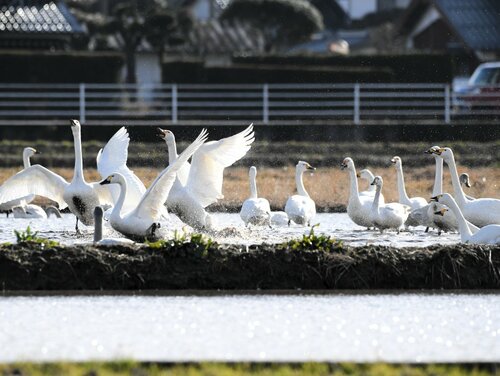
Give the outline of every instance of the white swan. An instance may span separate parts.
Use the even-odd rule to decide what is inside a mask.
[[[283,211],[271,211],[271,225],[278,226],[284,226],[288,225],[289,221],[289,219],[287,213]]]
[[[297,224],[306,225],[311,226],[311,221],[316,214],[316,209],[315,202],[311,199],[304,186],[303,181],[303,175],[304,171],[309,170],[314,171],[315,169],[308,163],[303,161],[299,161],[296,166],[295,181],[296,181],[297,195],[294,195],[288,198],[285,207],[285,211],[289,218],[288,225],[292,221]]]
[[[233,136],[216,141],[207,142],[197,150],[193,156],[191,165],[186,163],[180,170],[166,202],[169,210],[177,214],[182,221],[196,228],[208,227],[207,219],[208,215],[204,208],[222,198],[222,191],[223,175],[224,169],[245,156],[254,140],[253,124],[251,124],[247,129]],[[177,159],[177,152],[175,138],[171,131],[158,129],[160,133],[160,137],[165,140],[168,147],[169,159],[169,165]]]
[[[491,198],[478,198],[471,201],[467,199],[461,187],[453,153],[453,151],[449,148],[440,148],[432,152],[442,158],[449,166],[456,201],[464,216],[467,220],[478,227],[482,227],[491,224],[500,224],[500,200]]]
[[[34,193],[29,195],[5,202],[0,204],[0,211],[6,211],[8,217],[8,211],[12,210],[15,207],[25,205],[30,203],[35,197]],[[27,147],[23,149],[23,169],[28,169],[31,165],[30,157],[34,155],[39,153],[37,150],[31,147]]]
[[[381,233],[386,229],[394,229],[398,231],[398,233],[406,221],[411,209],[409,206],[398,203],[390,203],[381,205],[379,199],[382,187],[383,187],[383,180],[381,176],[376,176],[372,184],[376,186],[376,193],[372,204],[371,213],[371,218],[375,227],[379,229]]]
[[[101,182],[100,185],[113,184],[118,184],[120,187],[120,195],[117,202],[113,208],[109,222],[114,229],[129,238],[137,241],[152,240],[156,240],[160,238],[157,229],[161,226],[159,222],[164,208],[164,204],[176,179],[176,173],[182,166],[205,141],[207,137],[207,131],[204,129],[197,138],[177,159],[161,172],[142,197],[138,205],[132,211],[121,213],[125,199],[128,187],[127,180],[119,173],[114,173]]]
[[[112,204],[113,200],[109,190],[98,183],[87,183],[84,178],[83,171],[83,164],[81,144],[81,126],[77,120],[71,120],[71,127],[74,139],[75,159],[74,176],[70,183],[57,174],[40,165],[31,166],[8,179],[0,189],[0,202],[6,201],[28,194],[34,194],[46,197],[58,203],[60,209],[67,207],[77,217],[76,228],[78,232],[78,220],[87,225],[91,225],[93,221],[93,209],[100,204]],[[122,171],[127,168],[123,156],[127,154],[113,146],[113,153],[106,153],[106,146],[98,158],[98,170]],[[119,143],[122,149],[128,147],[128,141]],[[137,189],[135,182],[130,182],[133,189]],[[123,135],[120,129],[117,133],[120,139]],[[112,145],[116,145],[112,137],[110,141]]]
[[[373,223],[370,216],[371,208],[374,196],[360,196],[358,190],[357,174],[353,160],[350,158],[345,158],[341,164],[341,169],[343,170],[347,168],[350,178],[350,193],[347,208],[347,212],[350,218],[355,224],[369,228],[373,226]]]
[[[451,195],[445,193],[432,198],[432,199],[444,204],[451,210],[453,211],[458,221],[461,240],[463,243],[482,244],[500,244],[500,225],[495,224],[487,225],[481,228],[474,234],[471,232],[464,216],[457,203]],[[445,208],[437,212],[438,215],[443,215],[447,209]]]
[[[399,196],[399,203],[409,206],[414,210],[422,207],[427,205],[427,201],[421,197],[417,197],[409,198],[406,191],[403,172],[401,157],[396,156],[391,159],[391,162],[395,165],[397,174],[397,184]]]
[[[43,208],[37,205],[27,204],[23,204],[12,208],[13,216],[15,218],[25,218],[42,219],[46,219],[47,215]]]
[[[469,173],[463,173],[459,176],[459,180],[462,186],[466,186],[467,188],[471,188]],[[465,197],[469,200],[475,200],[475,198],[469,195],[465,194]]]
[[[362,179],[366,181],[368,185],[368,188],[364,191],[359,192],[359,196],[368,196],[371,198],[373,198],[375,194],[376,190],[374,185],[370,185],[373,181],[375,176],[373,174],[369,169],[363,169],[356,174],[357,177]],[[380,196],[380,202],[381,204],[385,203],[385,199],[382,193]]]
[[[269,201],[264,198],[258,198],[256,180],[257,171],[255,166],[251,166],[249,170],[250,192],[250,197],[244,201],[239,215],[247,227],[249,224],[256,225],[270,225],[271,217],[271,211]]]

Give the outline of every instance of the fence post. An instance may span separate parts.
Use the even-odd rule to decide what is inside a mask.
[[[176,124],[178,120],[178,97],[177,84],[173,84],[172,87],[171,91],[172,101],[172,106],[171,119],[173,124]]]
[[[267,124],[269,121],[269,89],[268,84],[264,84],[263,87],[263,122]]]
[[[450,90],[450,86],[451,85],[447,84],[445,86],[445,93],[444,91],[445,97],[445,102],[444,115],[444,119],[446,124],[449,124],[451,120],[451,109]]]
[[[353,118],[355,126],[360,124],[360,85],[361,84],[357,83],[354,86],[354,120]]]
[[[85,83],[80,83],[79,88],[79,120],[82,125],[86,122],[85,105]]]

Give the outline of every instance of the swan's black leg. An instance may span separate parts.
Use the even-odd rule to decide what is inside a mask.
[[[429,227],[426,227],[425,232],[426,233],[428,233],[429,229]]]
[[[77,234],[80,235],[81,233],[79,229],[78,224],[79,220],[77,216],[76,218],[76,222],[75,229]]]
[[[288,227],[290,227],[291,221],[289,218],[288,223]]]

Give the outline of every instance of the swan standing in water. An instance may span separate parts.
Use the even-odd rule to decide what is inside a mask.
[[[481,228],[474,234],[471,231],[464,216],[457,203],[451,195],[446,193],[434,197],[431,199],[444,204],[453,211],[458,221],[460,234],[461,238],[461,242],[465,243],[480,244],[500,244],[500,225],[494,224],[487,225]],[[438,215],[442,215],[448,210],[444,208],[435,213]]]
[[[303,173],[307,170],[315,171],[316,169],[308,163],[303,161],[299,161],[296,166],[295,181],[296,181],[297,195],[294,195],[288,198],[285,207],[285,211],[289,219],[287,224],[290,225],[291,221],[297,224],[306,225],[310,226],[312,220],[316,214],[316,209],[315,202],[311,199],[304,186],[303,181]]]
[[[471,188],[469,173],[462,173],[459,177],[460,184],[463,186],[466,186],[467,188]],[[475,198],[471,196],[465,194],[465,197],[469,200],[475,200]]]
[[[36,195],[30,194],[23,197],[8,201],[0,204],[0,211],[7,212],[7,216],[8,218],[9,211],[16,207],[20,206],[24,206],[32,202]],[[23,169],[28,169],[31,165],[30,157],[36,154],[41,154],[37,150],[31,147],[27,147],[23,149]]]
[[[211,221],[205,208],[219,199],[223,198],[222,191],[223,175],[224,169],[245,156],[254,141],[253,123],[243,131],[233,136],[216,141],[206,142],[193,154],[191,166],[187,162],[180,170],[166,202],[168,209],[178,215],[183,222],[195,228],[202,229],[210,226]],[[168,147],[169,164],[171,164],[178,158],[175,137],[171,131],[158,128],[160,138],[164,139]]]
[[[409,198],[406,191],[403,172],[402,163],[400,156],[396,156],[391,159],[391,162],[395,165],[397,173],[397,184],[399,196],[399,203],[405,205],[410,206],[412,210],[418,209],[428,204],[426,200],[421,197],[417,197]]]
[[[271,211],[269,201],[264,198],[258,198],[256,180],[257,170],[255,166],[251,166],[249,170],[250,193],[250,197],[244,201],[240,213],[241,218],[247,227],[249,224],[256,225],[266,225],[270,226],[271,218]]]
[[[87,183],[84,178],[83,171],[83,163],[81,141],[81,126],[77,120],[71,120],[71,127],[74,139],[75,158],[74,175],[70,183],[57,174],[40,165],[31,166],[8,179],[0,189],[0,201],[7,201],[28,194],[34,194],[46,197],[58,203],[60,210],[68,207],[77,218],[75,227],[78,233],[78,220],[87,225],[93,225],[93,209],[100,204],[113,204],[113,199],[109,189],[101,186],[99,182]],[[129,141],[128,134],[120,129],[111,139],[104,149],[98,154],[98,171],[123,171],[128,178],[133,172],[127,173],[126,161],[127,153],[126,149]],[[139,189],[137,181],[132,181],[130,185],[133,192]],[[126,204],[133,205],[132,199]],[[136,194],[128,197],[136,197]]]
[[[161,172],[144,194],[136,208],[128,212],[121,213],[128,188],[127,180],[119,173],[113,173],[100,183],[101,185],[112,184],[118,184],[120,188],[120,195],[111,213],[109,222],[114,229],[129,238],[137,241],[152,240],[158,240],[160,236],[157,231],[161,226],[159,222],[164,208],[164,204],[176,179],[176,175],[182,166],[198,149],[207,140],[207,131],[204,129],[193,143],[186,148],[180,156],[165,169]]]
[[[349,199],[347,207],[347,212],[350,218],[355,224],[369,228],[373,226],[370,214],[374,196],[359,196],[357,177],[355,166],[353,160],[350,158],[345,158],[340,166],[342,170],[347,169],[350,177],[350,190]]]
[[[461,210],[464,217],[470,222],[478,227],[482,227],[491,224],[500,224],[500,200],[491,198],[478,198],[472,201],[467,199],[461,187],[457,170],[453,153],[450,148],[440,148],[431,152],[441,157],[448,165],[450,172],[455,195],[456,202]]]
[[[398,203],[380,204],[380,195],[383,185],[383,180],[381,176],[376,176],[371,184],[376,186],[376,193],[372,205],[371,212],[371,216],[374,226],[378,228],[382,234],[385,229],[395,229],[399,233],[401,228],[404,224],[410,212],[411,208],[406,205]]]

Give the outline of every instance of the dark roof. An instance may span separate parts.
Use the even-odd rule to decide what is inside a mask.
[[[491,50],[500,50],[500,0],[435,0],[435,4],[443,16],[445,16],[450,25],[467,46],[473,49],[486,51]]]
[[[5,33],[12,34],[65,34],[82,33],[83,29],[73,16],[69,11],[63,2],[47,2],[43,3],[37,2],[30,6],[4,6],[0,8],[0,35]]]
[[[409,33],[428,8],[430,6],[434,5],[449,26],[466,47],[474,50],[491,51],[500,50],[500,0],[413,0],[402,18],[398,28],[402,34]]]
[[[212,20],[204,22],[199,22],[195,23],[188,39],[188,44],[187,48],[192,52],[204,55],[207,54],[219,54],[217,53],[230,54],[248,52],[262,52],[264,44],[263,39],[260,33],[239,23],[228,23],[217,20]]]

